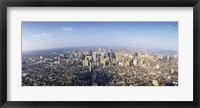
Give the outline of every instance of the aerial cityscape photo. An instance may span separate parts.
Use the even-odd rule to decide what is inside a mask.
[[[178,22],[22,22],[22,86],[178,86]]]

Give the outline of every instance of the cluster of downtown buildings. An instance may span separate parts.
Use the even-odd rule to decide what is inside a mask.
[[[55,50],[38,51],[37,53],[23,54],[22,59],[22,85],[25,86],[178,86],[178,57],[177,53],[162,53],[152,52],[148,50],[142,49],[112,48],[108,48],[102,47],[100,48],[74,48]]]

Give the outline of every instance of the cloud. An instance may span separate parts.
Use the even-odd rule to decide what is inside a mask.
[[[43,38],[51,37],[51,36],[55,34],[53,33],[42,33],[40,34],[36,34],[31,36],[34,38],[40,38],[38,39]]]
[[[74,28],[70,27],[62,27],[62,31],[63,30],[67,32],[70,32],[74,30]]]

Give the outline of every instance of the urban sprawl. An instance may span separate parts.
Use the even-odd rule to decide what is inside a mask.
[[[23,53],[22,58],[22,86],[178,86],[178,53],[174,51],[153,50],[149,49],[137,48],[114,48],[100,47],[94,48],[87,47],[83,48],[74,48],[56,49],[35,51]]]

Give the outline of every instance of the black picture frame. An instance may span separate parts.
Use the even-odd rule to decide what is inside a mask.
[[[200,33],[200,0],[1,0],[0,3],[0,34],[1,32],[0,39],[0,95],[0,106],[3,108],[29,108],[40,107],[44,108],[51,107],[66,107],[70,108],[71,107],[75,108],[86,107],[114,107],[119,108],[123,107],[132,108],[130,107],[139,108],[172,108],[170,107],[177,108],[200,108],[200,100],[199,102],[200,94],[200,85],[199,62],[199,55],[200,37],[199,39]],[[71,101],[66,102],[62,101],[51,102],[45,101],[47,102],[42,102],[38,101],[34,102],[28,101],[30,102],[16,101],[7,101],[7,7],[76,7],[74,6],[83,7],[193,7],[193,36],[193,74],[193,101],[180,101],[176,102],[172,101],[141,101],[134,102],[130,101],[122,102],[123,101],[117,102],[113,101],[109,102],[103,101],[99,101],[87,102],[89,101],[79,102]]]

